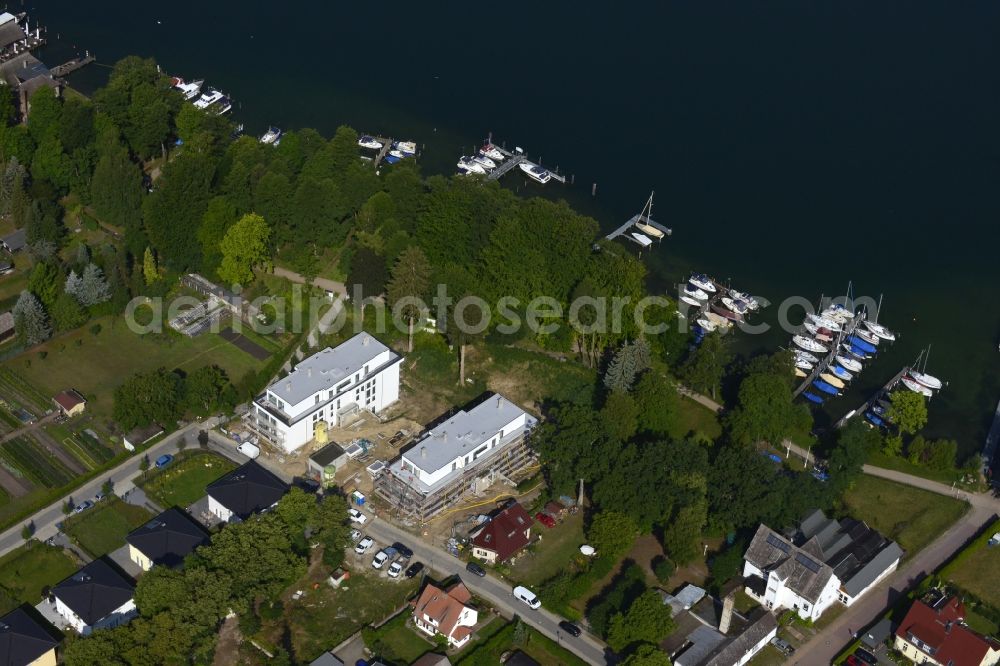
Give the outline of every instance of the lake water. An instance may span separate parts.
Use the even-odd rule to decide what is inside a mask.
[[[287,129],[312,126],[329,135],[339,124],[413,140],[424,147],[424,172],[453,172],[456,159],[488,134],[576,177],[575,187],[548,184],[545,195],[564,197],[611,229],[638,211],[651,190],[656,190],[654,217],[675,230],[648,258],[657,288],[666,288],[694,268],[779,303],[784,297],[842,294],[851,279],[858,295],[885,296],[880,322],[899,331],[902,339],[870,365],[850,394],[829,407],[834,418],[855,406],[928,345],[933,345],[928,371],[950,382],[932,402],[929,435],[956,437],[965,453],[980,449],[1000,392],[1000,196],[1000,153],[997,25],[1000,5],[992,2],[787,2],[531,3],[324,3],[289,0],[281,3],[207,2],[136,3],[53,0],[24,8],[48,27],[51,44],[40,56],[52,66],[86,47],[108,64],[129,53],[153,56],[172,74],[217,85],[239,102],[233,114],[257,135],[271,123]],[[788,340],[784,333],[739,338],[740,351],[772,350]],[[84,91],[102,79],[107,70],[91,65],[71,80]],[[515,172],[505,180],[519,191],[542,192]]]

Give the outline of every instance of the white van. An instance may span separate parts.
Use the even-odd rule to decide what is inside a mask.
[[[249,442],[243,442],[236,447],[238,451],[251,459],[256,459],[260,454],[260,448]]]
[[[537,596],[527,588],[522,586],[518,586],[513,589],[513,596],[526,604],[532,609],[538,609],[541,604]]]

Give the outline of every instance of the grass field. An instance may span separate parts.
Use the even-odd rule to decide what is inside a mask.
[[[263,365],[216,334],[207,333],[192,339],[168,330],[161,334],[139,335],[130,331],[123,318],[104,317],[78,330],[52,340],[29,353],[7,361],[4,365],[38,388],[43,395],[54,395],[68,386],[80,391],[88,401],[87,411],[109,420],[112,412],[114,389],[135,372],[152,370],[161,367],[189,372],[205,365],[218,365],[226,371],[231,381],[236,382],[249,370],[257,370]],[[100,333],[96,336],[89,332],[94,323],[101,325]],[[40,351],[47,351],[46,359],[40,358]]]
[[[0,614],[5,614],[21,603],[37,604],[42,598],[42,589],[47,586],[52,586],[67,577],[78,569],[78,562],[61,548],[46,545],[34,541],[31,546],[22,546],[0,558],[0,587],[6,594],[4,600],[10,607],[0,607]]]
[[[380,659],[393,663],[411,663],[415,661],[425,653],[436,648],[435,644],[424,638],[419,631],[409,621],[411,613],[405,610],[377,629],[363,629],[363,636],[366,644]]]
[[[683,396],[679,400],[680,410],[680,416],[677,420],[676,427],[670,435],[676,438],[682,438],[693,432],[697,435],[713,440],[721,436],[722,430],[716,413],[691,399]]]
[[[550,639],[533,629],[528,628],[526,641],[521,645],[514,646],[515,623],[508,623],[487,639],[472,645],[465,651],[461,652],[453,662],[459,666],[489,666],[500,663],[500,656],[516,647],[543,666],[585,666],[585,662],[569,651],[563,648]],[[494,620],[491,625],[500,621]]]
[[[64,532],[95,558],[109,553],[124,545],[127,534],[154,516],[145,508],[127,504],[113,495],[85,512],[65,519]]]
[[[846,493],[844,501],[851,516],[864,521],[884,535],[897,541],[906,552],[906,558],[911,557],[955,522],[967,510],[967,505],[959,500],[867,475],[862,475],[851,490]]]
[[[898,456],[887,455],[880,451],[875,451],[870,454],[867,461],[870,465],[901,472],[951,485],[953,483],[961,483],[963,476],[963,472],[956,470],[935,470],[922,465],[914,465],[907,460]]]
[[[185,451],[178,455],[174,463],[161,470],[149,472],[147,478],[138,482],[150,498],[162,507],[176,506],[185,508],[205,495],[207,485],[237,466],[233,462],[215,453],[199,451]]]
[[[972,593],[994,608],[1000,609],[1000,546],[989,546],[988,541],[991,535],[1000,530],[1000,521],[997,521],[941,572],[942,577],[952,583]]]
[[[583,529],[583,513],[579,512],[567,517],[565,521],[550,529],[537,522],[533,525],[533,536],[538,533],[543,539],[531,546],[529,553],[519,556],[511,571],[511,578],[529,587],[537,585],[554,577],[566,568],[568,564],[579,551],[579,546],[585,543]]]

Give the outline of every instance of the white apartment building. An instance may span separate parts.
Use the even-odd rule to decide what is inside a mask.
[[[255,400],[249,424],[275,445],[290,453],[298,449],[313,439],[320,423],[325,427],[338,427],[348,418],[362,409],[377,414],[396,401],[399,395],[399,370],[402,357],[367,333],[360,333],[335,348],[327,348],[301,361],[289,375],[273,383]]]

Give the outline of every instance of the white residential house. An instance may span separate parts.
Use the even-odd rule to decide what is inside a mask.
[[[467,643],[478,620],[478,610],[467,605],[472,595],[463,583],[459,582],[449,588],[441,589],[428,582],[414,606],[413,613],[414,624],[422,631],[432,637],[440,635],[445,637],[451,647],[460,648]]]
[[[57,611],[73,629],[82,635],[88,635],[97,629],[114,627],[127,622],[138,613],[133,599],[134,587],[132,582],[102,559],[97,559],[54,587],[52,591]]]
[[[377,415],[399,398],[399,373],[402,357],[367,333],[360,333],[335,348],[327,348],[301,361],[289,375],[273,383],[256,400],[249,416],[250,426],[277,446],[290,453],[300,448],[314,438],[318,427],[337,427],[362,409]]]

